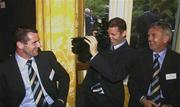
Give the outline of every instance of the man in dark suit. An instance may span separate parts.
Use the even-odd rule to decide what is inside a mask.
[[[58,63],[56,58],[52,51],[39,51],[40,46],[40,42],[39,37],[36,30],[31,29],[27,27],[21,27],[17,29],[15,34],[16,38],[16,49],[15,54],[11,56],[8,60],[0,64],[0,105],[2,107],[6,106],[11,107],[37,107],[35,106],[42,107],[48,106],[55,107],[65,107],[69,86],[69,76],[63,67]]]
[[[86,8],[85,11],[85,27],[86,35],[88,35],[92,34],[93,27],[95,22],[93,15],[92,10],[91,10],[88,8]]]
[[[90,63],[90,66],[87,72],[87,74],[81,86],[79,87],[77,97],[77,107],[123,107],[124,105],[124,90],[123,81],[126,77],[130,70],[129,71],[130,68],[133,64],[133,57],[134,51],[130,48],[129,47],[127,42],[125,38],[126,36],[126,22],[122,19],[117,17],[112,19],[111,19],[108,26],[108,32],[111,43],[111,46],[106,50],[98,51],[97,46],[98,42],[94,36],[86,36],[86,40],[85,41],[89,44],[90,48],[90,52],[92,56]]]
[[[130,95],[129,107],[180,107],[180,102],[179,104],[180,98],[180,54],[177,53],[173,51],[168,48],[168,42],[170,42],[172,37],[172,33],[170,28],[168,24],[160,21],[152,24],[151,25],[148,32],[148,40],[150,49],[143,49],[139,51],[139,57],[135,67],[134,71],[130,73],[129,81],[128,83]],[[157,58],[155,57],[158,56]]]

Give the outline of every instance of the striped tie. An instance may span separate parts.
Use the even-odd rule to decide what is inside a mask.
[[[160,58],[159,54],[155,54],[154,57],[155,55],[155,60],[153,62],[153,73],[151,85],[151,93],[150,97],[152,100],[153,101],[157,104],[160,105],[161,101],[160,85],[159,80],[160,65],[160,64],[158,60],[159,56]]]
[[[34,96],[35,103],[36,103],[38,107],[43,107],[47,106],[47,103],[43,94],[40,83],[36,74],[32,66],[32,60],[28,60],[26,64],[28,65],[28,70],[29,78],[31,86],[32,91]]]

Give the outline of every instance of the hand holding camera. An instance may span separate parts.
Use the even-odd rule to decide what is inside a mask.
[[[89,44],[90,47],[89,50],[93,58],[98,52],[97,48],[98,42],[94,36],[86,36],[85,39],[84,39],[87,44]]]
[[[97,33],[96,36],[91,36],[79,37],[73,38],[71,42],[72,44],[72,52],[77,55],[79,61],[84,62],[82,63],[86,63],[86,62],[90,61],[90,59],[96,52],[96,50],[104,50],[108,48],[109,48],[110,44],[110,40],[108,36],[106,35],[101,34],[103,33]],[[92,48],[92,50],[89,49],[90,47],[88,43],[86,43],[89,41],[93,42],[90,44],[94,46],[92,47],[96,46],[96,48]],[[93,40],[89,40],[90,38],[92,39],[93,37]],[[87,42],[86,42],[85,40],[87,40]],[[97,45],[96,43],[97,41]],[[91,51],[93,52],[90,52]]]

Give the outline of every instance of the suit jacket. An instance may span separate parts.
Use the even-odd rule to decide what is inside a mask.
[[[44,88],[48,94],[54,101],[55,102],[51,105],[54,106],[65,107],[68,92],[69,84],[69,76],[66,72],[64,68],[58,63],[55,56],[52,52],[48,51],[43,51],[45,52],[40,52],[38,56],[35,57],[36,62],[38,69],[39,75]],[[1,68],[0,75],[0,106],[6,106],[10,107],[11,106],[16,107],[20,105],[25,96],[26,92],[25,93],[25,88],[17,62],[14,55],[8,59],[8,60],[1,64],[0,65],[0,70]],[[53,76],[52,81],[49,77],[53,68],[54,72],[55,70],[54,78]],[[57,83],[58,81],[58,85]],[[64,104],[63,102],[64,100]]]
[[[162,102],[164,104],[170,104],[174,106],[172,107],[180,107],[180,103],[177,101],[180,101],[180,55],[177,53],[168,49],[163,62],[160,72],[160,77],[159,75],[160,81],[159,79],[162,92],[164,98]],[[139,57],[139,61],[137,61],[136,66],[136,67],[133,72],[131,72],[128,83],[130,95],[129,107],[139,107],[143,106],[139,103],[139,101],[142,96],[146,96],[148,91],[153,72],[152,68],[153,64],[153,53],[151,50],[147,49],[144,49],[140,51]],[[171,77],[168,81],[167,76],[169,75],[173,75],[172,74],[177,76],[175,77]]]
[[[128,44],[126,42],[124,45],[120,47],[116,50],[112,52],[111,52],[107,50],[102,52],[99,52],[90,62],[90,67],[87,72],[87,74],[81,86],[79,87],[77,95],[77,107],[123,107],[124,103],[124,90],[123,81],[126,77],[129,71],[127,68],[128,68],[133,64],[132,59],[133,54],[133,50],[129,48]]]

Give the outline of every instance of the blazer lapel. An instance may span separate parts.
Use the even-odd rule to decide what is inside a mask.
[[[153,55],[152,51],[148,51],[147,55],[145,56],[146,58],[144,59],[147,59],[147,63],[145,65],[148,67],[146,68],[150,71],[147,71],[147,75],[152,75],[153,71],[152,73],[153,60]],[[145,61],[144,60],[144,62],[145,62]],[[151,76],[150,77],[151,79]]]
[[[13,63],[9,65],[12,65],[12,71],[15,71],[11,73],[14,73],[10,75],[12,75],[11,79],[12,78],[17,77],[13,80],[15,80],[15,83],[19,83],[16,85],[14,85],[18,87],[14,87],[12,88],[17,88],[19,93],[21,93],[23,97],[21,98],[24,98],[25,94],[25,88],[24,84],[20,71],[16,60],[14,56],[12,59],[12,61],[9,61]]]
[[[148,50],[148,52],[145,54],[145,58],[141,60],[147,60],[147,61],[143,61],[143,62],[146,62],[145,66],[147,66],[145,67],[147,71],[148,70],[146,73],[146,76],[149,83],[151,81],[152,75],[154,73],[152,72],[153,70],[152,70],[152,66],[153,66],[153,54],[151,50]],[[147,68],[146,67],[147,67]]]
[[[39,56],[35,57],[35,59],[37,66],[38,71],[42,84],[43,82],[43,87],[45,83],[45,77],[48,76],[44,73],[46,73],[46,68],[42,65],[46,63],[47,62],[40,63],[40,59],[37,57]]]
[[[162,64],[161,70],[160,73],[161,79],[160,77],[161,81],[165,81],[166,80],[165,75],[170,73],[174,71],[175,70],[170,69],[172,68],[171,65],[175,65],[177,63],[173,62],[174,61],[170,58],[172,58],[171,55],[171,51],[169,50],[167,50],[164,60]]]
[[[170,60],[169,59],[170,55],[169,51],[170,52],[168,49],[164,58],[164,60],[162,64],[161,71],[160,70],[161,74],[163,73],[164,74],[168,72],[167,69],[167,68],[169,64],[168,64]],[[171,62],[170,61],[170,63],[171,63]]]
[[[48,64],[47,60],[44,60],[47,58],[42,57],[41,58],[39,54],[36,58],[35,56],[35,60],[37,65],[38,72],[41,80],[41,82],[43,86],[46,91],[51,97],[55,95],[53,88],[51,85],[50,81],[49,80],[50,71],[47,71],[53,68],[48,68],[51,66],[49,65]]]

